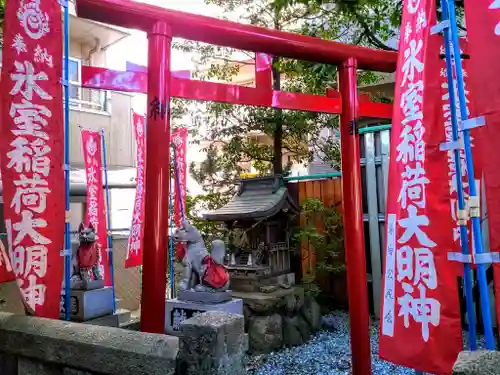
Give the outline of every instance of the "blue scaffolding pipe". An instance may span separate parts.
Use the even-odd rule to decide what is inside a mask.
[[[169,177],[169,217],[170,221],[169,226],[169,264],[170,286],[170,297],[171,299],[175,298],[174,265],[174,245],[172,236],[170,232],[171,224],[174,220],[173,194],[172,187],[173,189],[172,183],[172,179],[173,178]]]
[[[70,214],[70,154],[69,150],[70,146],[70,139],[69,134],[70,130],[69,123],[69,60],[69,17],[68,2],[65,0],[61,0],[60,4],[64,7],[63,22],[63,46],[64,50],[63,73],[64,103],[64,160],[65,182],[65,224],[64,247],[64,293],[65,319],[69,321],[71,318],[71,302],[70,295],[71,291],[70,287],[71,269],[71,243],[70,224],[69,220]]]
[[[116,312],[116,307],[115,284],[114,274],[113,251],[113,247],[112,234],[110,229],[111,227],[111,219],[110,202],[109,191],[108,178],[107,159],[106,146],[104,134],[104,130],[102,128],[100,133],[101,137],[103,153],[103,167],[105,182],[106,211],[107,227],[106,225],[107,241],[107,249],[106,249],[109,262],[109,270],[111,275],[112,289],[112,302],[113,314],[117,313]]]
[[[444,28],[444,41],[446,60],[446,65],[449,95],[452,129],[452,141],[455,142],[459,141],[458,119],[457,116],[454,78],[453,68],[451,59],[450,36],[450,32],[448,28]],[[466,302],[466,313],[468,325],[468,339],[469,349],[473,351],[477,350],[475,314],[474,312],[473,293],[471,266],[469,263],[464,263],[464,290]],[[456,186],[458,197],[458,206],[459,210],[465,210],[465,202],[461,166],[460,149],[454,149],[454,158],[456,173]],[[460,230],[461,252],[465,255],[469,255],[468,230],[466,225],[460,225]],[[445,5],[443,4],[442,16],[444,20],[448,19],[448,13]]]
[[[458,94],[460,106],[460,111],[462,123],[468,118],[464,85],[464,81],[459,43],[458,30],[456,18],[456,13],[454,1],[444,0],[447,5],[451,31],[451,39],[453,47],[453,54],[458,86]],[[478,264],[477,269],[478,281],[480,293],[480,302],[485,335],[486,348],[494,351],[495,347],[490,309],[487,280],[486,275],[486,264]],[[463,129],[464,150],[466,159],[470,198],[477,199],[477,195],[472,155],[470,135],[468,129]],[[472,222],[474,249],[478,255],[484,252],[482,241],[481,226],[481,218],[476,216],[472,216]]]

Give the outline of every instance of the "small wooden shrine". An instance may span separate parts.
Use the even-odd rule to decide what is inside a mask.
[[[229,231],[229,238],[227,266],[230,273],[232,289],[242,291],[260,291],[261,287],[265,287],[289,282],[293,284],[293,276],[291,272],[290,235],[293,218],[299,214],[299,208],[290,195],[281,176],[268,176],[241,180],[238,192],[227,205],[217,210],[205,214],[205,219],[224,223]]]

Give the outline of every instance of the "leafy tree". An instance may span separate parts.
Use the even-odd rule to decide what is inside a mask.
[[[319,287],[316,282],[319,279],[342,273],[345,269],[344,254],[344,241],[342,217],[337,206],[329,206],[317,199],[313,198],[308,198],[301,202],[301,224],[295,231],[293,238],[296,243],[296,248],[301,250],[301,247],[306,245],[310,246],[314,249],[316,256],[316,262],[314,268],[311,273],[304,275],[303,281],[307,290],[311,293],[319,293]]]
[[[199,165],[191,165],[191,174],[211,197],[223,197],[232,195],[236,189],[236,183],[245,165],[251,162],[254,168],[263,175],[271,172],[287,174],[291,163],[301,163],[310,161],[315,150],[324,156],[324,161],[338,169],[340,161],[339,142],[332,138],[324,139],[318,135],[323,128],[331,129],[330,134],[335,134],[338,126],[337,116],[320,113],[310,113],[216,103],[197,103],[193,120],[195,129],[204,128],[202,132],[195,130],[195,138],[207,142],[206,159]],[[325,39],[389,50],[393,49],[387,42],[397,37],[401,16],[402,0],[204,0],[209,4],[214,4],[222,8],[225,15],[233,18],[237,13],[241,22],[274,29],[293,32]],[[280,58],[273,61],[273,89],[294,92],[300,92],[323,95],[328,87],[337,87],[337,68],[331,65]],[[196,73],[196,78],[231,81],[245,65],[254,64],[254,55],[226,48],[191,42],[174,43],[174,48],[189,52],[197,51],[200,56],[198,64],[210,67],[205,71]],[[375,83],[380,76],[372,72],[359,72],[359,84]],[[273,139],[273,144],[263,144],[251,136],[252,132],[261,132]],[[282,165],[282,150],[291,156],[289,165]],[[236,59],[235,55],[245,56],[248,60]]]
[[[357,30],[359,38],[354,44],[363,44],[382,49],[391,50],[395,49],[388,45],[386,41],[398,37],[402,14],[403,0],[272,0],[274,6],[290,6],[300,4],[309,7],[319,7],[324,13],[324,17],[337,17],[339,13],[350,23],[351,27]],[[464,0],[453,0],[457,9],[457,19],[459,22],[459,28],[465,31],[463,16]],[[436,0],[438,8],[438,19],[442,16],[439,8],[440,0]]]
[[[337,168],[339,164],[339,146],[337,141],[332,138],[325,140],[318,136],[323,128],[331,128],[334,135],[339,123],[336,116],[325,114],[230,105],[218,103],[204,103],[199,105],[194,117],[195,124],[203,124],[207,132],[198,134],[198,139],[208,140],[209,144],[206,149],[207,159],[200,165],[190,167],[193,176],[209,194],[224,189],[227,194],[235,192],[233,186],[242,171],[242,163],[251,162],[256,169],[263,174],[273,172],[287,174],[290,165],[282,166],[282,149],[291,155],[291,162],[306,162],[312,159],[312,151],[322,151],[327,162]],[[317,3],[305,4],[299,3],[281,4],[273,0],[207,0],[205,2],[221,6],[228,15],[237,10],[242,14],[241,20],[251,24],[280,30],[296,32],[325,39],[347,42],[354,40],[357,36],[358,31],[351,28],[349,19],[342,16],[330,17]],[[336,67],[330,65],[286,59],[275,59],[273,63],[273,89],[324,95],[326,87],[336,87]],[[236,62],[233,55],[239,51],[192,42],[175,43],[174,47],[187,52],[197,51],[200,55],[199,64],[209,66],[208,71],[196,73],[198,79],[215,79],[229,81],[238,74],[242,66],[255,63],[253,54],[247,54],[248,61]],[[273,139],[273,144],[262,144],[249,135],[253,131],[262,132]],[[365,72],[360,75],[363,82],[372,82],[376,80],[375,74]]]

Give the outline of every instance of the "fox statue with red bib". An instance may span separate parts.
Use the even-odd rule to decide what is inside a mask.
[[[185,251],[177,252],[177,257],[182,261],[184,268],[183,276],[178,288],[182,291],[191,290],[202,292],[223,292],[228,290],[230,285],[229,274],[223,263],[225,252],[225,243],[221,240],[214,240],[212,243],[212,253],[210,254],[207,249],[200,233],[187,219],[182,219],[181,228],[176,231],[173,237],[176,242],[183,243],[186,247]]]
[[[90,289],[103,286],[103,276],[100,268],[101,248],[97,241],[97,237],[95,229],[91,222],[87,227],[82,223],[81,223],[78,230],[79,246],[73,259],[73,273],[71,279],[72,289]]]

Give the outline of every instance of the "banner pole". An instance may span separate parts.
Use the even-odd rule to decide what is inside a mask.
[[[103,167],[105,183],[106,208],[107,230],[107,242],[108,248],[106,250],[108,255],[110,270],[112,286],[112,302],[113,314],[117,313],[116,312],[116,305],[115,286],[114,273],[113,250],[113,245],[111,231],[111,218],[110,205],[109,190],[108,177],[107,162],[106,147],[104,133],[104,129],[101,129],[101,137],[103,153]]]
[[[469,187],[470,199],[469,197],[470,214],[472,221],[473,238],[475,251],[480,257],[483,252],[480,211],[474,173],[473,157],[471,147],[471,141],[468,127],[462,127],[462,129],[467,168],[467,175]],[[455,64],[455,70],[457,79],[458,95],[460,106],[460,112],[462,124],[469,119],[467,111],[462,64],[458,36],[458,31],[454,1],[444,0],[448,8],[448,15],[450,23],[451,35],[451,39],[453,47],[453,56]],[[478,281],[480,292],[480,300],[484,329],[487,350],[495,350],[495,342],[493,332],[486,275],[486,265],[480,262],[477,266]]]
[[[449,28],[444,28],[444,40],[445,56],[448,86],[452,131],[452,141],[456,143],[459,139],[458,120],[457,115],[456,100],[453,68],[451,58],[451,51],[450,44],[451,38]],[[469,349],[473,351],[477,350],[476,327],[473,297],[473,290],[471,268],[471,264],[466,262],[464,265],[464,289],[466,304],[466,312],[468,327],[468,339]],[[460,150],[455,148],[454,153],[455,172],[458,203],[458,209],[462,211],[465,209],[465,202],[461,164]],[[466,256],[470,255],[467,223],[460,223],[460,233],[461,253]],[[448,14],[444,0],[442,1],[442,15],[443,21],[448,19]]]
[[[64,102],[64,162],[65,184],[65,216],[64,253],[64,278],[65,294],[64,298],[65,312],[65,318],[68,322],[71,318],[71,259],[72,255],[70,225],[70,149],[69,102],[69,38],[69,17],[68,2],[64,0],[61,3],[64,9],[63,18],[63,35],[64,63],[63,76]]]
[[[172,229],[172,225],[174,222],[174,214],[173,195],[172,176],[170,173],[169,187],[170,185],[169,192],[169,265],[170,287],[170,296],[172,299],[175,298],[174,263],[173,239],[171,233]],[[174,161],[175,159],[175,153],[174,155]]]

